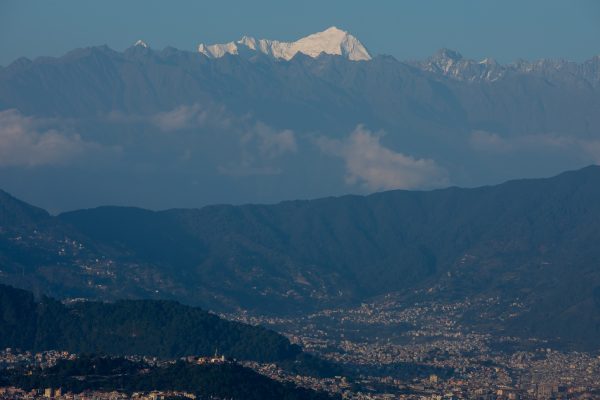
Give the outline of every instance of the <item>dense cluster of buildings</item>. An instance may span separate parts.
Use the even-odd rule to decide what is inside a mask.
[[[42,368],[46,368],[54,366],[58,360],[64,359],[68,360],[72,360],[76,359],[76,355],[65,351],[55,351],[55,350],[33,353],[29,351],[24,351],[24,352],[10,348],[0,350],[0,369],[12,368],[16,368],[20,366],[29,366]]]
[[[88,390],[81,393],[74,393],[59,387],[44,387],[27,390],[15,387],[0,387],[0,400],[31,400],[35,399],[56,400],[148,400],[197,399],[197,394],[179,391],[160,391],[136,392],[129,394],[118,391],[112,391]],[[52,367],[60,360],[76,360],[78,355],[64,351],[47,351],[35,353],[28,351],[21,352],[17,349],[8,348],[0,351],[0,370],[5,369],[11,370],[22,367],[26,369],[39,368],[43,369]],[[182,361],[200,365],[207,364],[221,364],[235,362],[216,351],[214,355],[209,357],[199,357],[193,356],[181,358]],[[174,363],[178,360],[162,360],[155,357],[139,356],[126,356],[128,360],[138,362],[143,361],[149,365],[159,367]]]
[[[87,391],[80,393],[63,392],[61,388],[53,388],[35,389],[26,391],[19,388],[10,387],[6,388],[0,388],[0,399],[5,400],[101,400],[147,400],[190,399],[195,400],[196,396],[191,393],[176,391],[162,391],[136,392],[132,394],[127,394],[116,391],[109,392],[103,391]]]
[[[443,379],[434,374],[425,377],[406,380],[394,378],[390,376],[363,376],[352,381],[342,375],[331,378],[318,378],[291,374],[279,368],[274,364],[261,364],[250,362],[244,364],[273,379],[290,382],[300,386],[339,394],[345,399],[361,400],[365,399],[378,400],[390,399],[423,400],[447,400],[470,399],[493,400],[590,399],[600,399],[600,382],[584,385],[569,385],[558,383],[560,379],[553,382],[527,383],[520,383],[507,385],[496,382],[481,381],[474,378],[468,379],[457,377]]]
[[[351,369],[353,379],[342,376],[320,378],[289,373],[274,364],[243,361],[241,364],[273,379],[293,383],[299,386],[341,395],[343,399],[366,400],[400,399],[429,400],[478,399],[487,400],[600,399],[600,354],[562,350],[554,348],[543,340],[505,336],[501,337],[468,329],[458,323],[460,314],[474,305],[466,301],[449,304],[415,304],[410,307],[396,307],[392,298],[384,298],[381,302],[363,305],[354,309],[325,310],[315,314],[294,319],[251,317],[246,314],[226,316],[230,319],[268,326],[285,333],[292,342],[300,344],[306,350]],[[0,392],[0,399],[116,399],[133,398],[117,392],[106,393],[96,392],[77,394],[61,392],[59,388],[41,388],[27,392],[13,388],[2,388]],[[0,368],[11,368],[25,364],[43,368],[54,365],[58,359],[74,359],[75,355],[65,352],[52,351],[40,353],[20,352],[7,349],[0,352]],[[192,394],[171,392],[135,393],[134,399],[194,398]],[[236,362],[216,353],[210,357],[184,357],[185,362],[200,364]],[[151,365],[161,365],[175,361],[133,356],[132,360],[142,360]],[[492,305],[497,299],[483,300]]]
[[[376,303],[364,304],[359,308],[326,310],[312,315],[289,319],[249,316],[245,314],[227,316],[244,322],[264,325],[285,333],[291,341],[322,357],[353,368],[358,371],[358,377],[352,383],[342,377],[319,379],[288,374],[272,365],[253,366],[256,370],[275,379],[290,381],[302,386],[341,394],[347,399],[410,399],[431,400],[454,399],[516,400],[539,399],[600,399],[600,354],[552,349],[547,342],[537,339],[524,339],[506,336],[500,337],[487,333],[479,333],[458,324],[461,313],[476,306],[483,309],[497,305],[498,298],[483,299],[481,304],[465,301],[450,304],[420,303],[412,306],[398,305],[392,297],[386,297]],[[505,308],[508,314],[519,311],[523,304],[514,301]]]

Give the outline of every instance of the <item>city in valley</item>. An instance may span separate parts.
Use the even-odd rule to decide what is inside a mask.
[[[344,398],[361,399],[590,399],[600,398],[600,353],[568,350],[546,340],[501,336],[478,332],[456,322],[463,312],[474,306],[473,302],[446,304],[428,303],[400,306],[390,297],[352,309],[330,309],[299,318],[290,319],[226,315],[248,323],[260,323],[285,333],[292,341],[325,358],[347,366],[356,373],[356,379],[350,381],[342,376],[331,379],[317,379],[288,374],[272,365],[252,364],[254,368],[277,379],[283,379],[334,393],[340,393]],[[486,305],[496,303],[498,299],[485,299]]]
[[[175,360],[160,360],[155,357],[129,356],[131,360],[143,360],[156,368],[163,368],[178,361],[191,364],[240,364],[272,379],[340,396],[344,399],[419,399],[423,400],[462,399],[590,399],[600,398],[600,353],[567,350],[545,340],[479,333],[456,322],[464,311],[474,306],[473,302],[460,302],[452,304],[418,303],[407,307],[398,305],[391,295],[352,309],[330,309],[297,318],[284,318],[251,316],[247,313],[221,315],[230,319],[252,324],[260,324],[281,331],[294,343],[301,345],[305,350],[344,367],[346,373],[332,377],[321,378],[287,371],[276,364],[234,359],[221,355],[202,357],[192,355]],[[39,398],[68,399],[148,399],[203,398],[201,387],[197,392],[169,391],[128,392],[91,390],[75,394],[58,387],[42,387],[26,390],[13,387],[0,388],[0,399],[32,399]],[[24,352],[17,349],[6,349],[0,353],[0,368],[5,371],[18,370],[25,374],[54,366],[58,360],[76,360],[78,355],[64,351]],[[488,305],[498,299],[485,299]]]

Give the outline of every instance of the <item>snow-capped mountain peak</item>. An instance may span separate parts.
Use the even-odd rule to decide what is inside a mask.
[[[552,77],[559,73],[564,72],[572,76],[581,77],[596,86],[600,82],[600,56],[588,60],[580,64],[564,60],[543,59],[535,61],[518,60],[510,64],[502,64],[492,58],[485,58],[479,61],[463,57],[460,53],[447,49],[441,49],[428,59],[421,61],[413,61],[408,63],[430,73],[462,81],[479,82],[493,82],[506,77],[521,74],[535,74],[546,77]]]
[[[137,40],[134,45],[134,47],[139,47],[148,48],[148,45],[142,40]]]
[[[324,31],[312,34],[293,42],[283,42],[275,40],[261,39],[245,36],[238,41],[221,44],[206,45],[202,43],[198,45],[198,51],[203,54],[211,58],[218,58],[228,54],[239,54],[244,51],[252,51],[262,53],[274,58],[279,59],[289,60],[298,53],[302,53],[314,58],[322,53],[342,56],[353,61],[370,60],[371,56],[365,47],[361,44],[359,40],[347,32],[334,27],[330,27]]]

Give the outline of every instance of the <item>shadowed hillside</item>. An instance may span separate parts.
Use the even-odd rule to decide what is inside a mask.
[[[496,326],[517,334],[556,337],[588,346],[597,346],[600,318],[598,291],[600,287],[600,191],[600,167],[590,167],[547,179],[513,181],[501,185],[471,189],[452,188],[426,192],[390,191],[363,197],[357,196],[286,202],[275,205],[213,206],[201,209],[154,212],[128,208],[108,207],[66,213],[51,219],[55,227],[76,232],[87,249],[94,249],[94,262],[85,261],[87,269],[81,269],[87,255],[65,250],[58,263],[49,260],[43,265],[25,265],[32,280],[19,280],[18,266],[1,276],[4,281],[22,285],[31,281],[51,288],[53,294],[79,293],[108,299],[122,292],[144,297],[169,296],[186,302],[221,309],[245,309],[282,314],[353,303],[390,292],[413,296],[431,288],[430,295],[442,301],[490,295],[524,303],[520,314]],[[8,238],[5,243],[9,252],[20,245],[31,251],[26,241],[13,242]],[[71,271],[67,283],[60,283],[55,276]],[[5,250],[4,259],[18,265]],[[10,224],[3,224],[5,233],[10,231]],[[56,271],[52,276],[42,271]]]

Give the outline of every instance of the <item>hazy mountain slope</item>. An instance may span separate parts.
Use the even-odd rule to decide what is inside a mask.
[[[144,274],[139,272],[139,263],[128,261],[127,253],[104,246],[101,242],[90,239],[73,227],[50,215],[45,211],[25,203],[1,191],[0,196],[0,278],[2,282],[30,289],[38,295],[46,294],[64,297],[77,297],[88,296],[106,298],[152,297],[155,292],[154,283],[149,289],[144,282],[157,280],[156,268],[150,262],[143,265]],[[119,258],[118,268],[114,260],[115,256]],[[110,294],[105,296],[108,286]],[[168,279],[162,281],[168,284]],[[163,298],[167,296],[156,296]]]
[[[9,280],[14,279],[20,280],[35,270],[39,273],[38,266],[47,265],[57,266],[62,262],[60,254],[63,250],[79,252],[84,249],[79,249],[79,241],[82,236],[73,228],[61,223],[55,218],[50,216],[46,211],[23,202],[0,190],[0,275]],[[36,278],[27,281],[29,288],[37,288]]]
[[[73,117],[96,117],[116,111],[136,115],[170,110],[180,105],[216,103],[225,105],[236,112],[251,112],[265,122],[289,128],[330,129],[334,121],[353,128],[358,123],[371,124],[376,127],[394,127],[425,134],[431,129],[458,132],[474,129],[487,129],[497,133],[524,133],[533,134],[562,132],[569,127],[576,133],[591,134],[600,123],[594,112],[600,100],[598,88],[591,80],[594,74],[572,74],[568,70],[554,69],[551,64],[542,69],[518,70],[494,80],[465,81],[449,78],[442,73],[414,67],[389,57],[379,56],[368,62],[353,62],[340,57],[325,55],[315,58],[300,54],[287,62],[279,62],[260,55],[249,57],[230,55],[211,60],[203,55],[168,48],[161,51],[135,46],[121,53],[102,46],[75,50],[60,58],[39,58],[32,62],[17,61],[0,72],[0,109],[16,108],[27,114]]]
[[[11,196],[11,195],[1,190],[0,191],[0,221],[2,221],[1,229],[17,229],[21,227],[35,225],[45,220],[49,219],[49,215],[46,211],[28,204]]]

